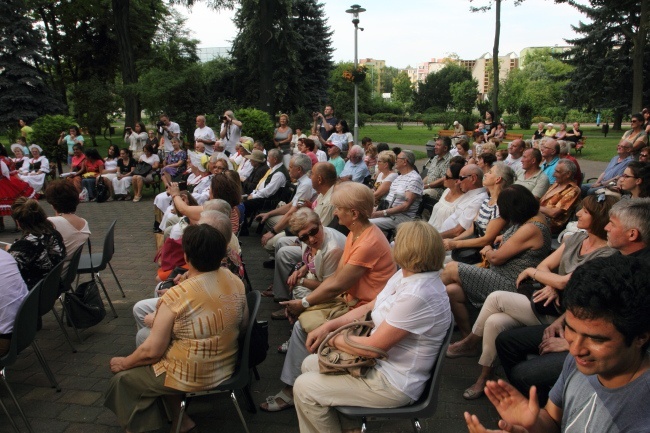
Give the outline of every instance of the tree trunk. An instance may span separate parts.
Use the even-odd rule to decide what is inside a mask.
[[[138,81],[138,78],[132,46],[129,25],[129,18],[130,0],[112,0],[113,13],[120,54],[123,88],[123,93],[125,112],[125,125],[133,127],[140,119],[140,106],[138,96],[134,88]]]
[[[46,38],[51,49],[51,54],[54,61],[56,74],[56,78],[52,78],[53,87],[59,95],[63,103],[67,106],[67,90],[64,78],[61,56],[59,50],[58,34],[56,28],[56,18],[53,10],[51,6],[47,11],[42,7],[38,7],[38,12],[42,20]]]
[[[632,59],[633,63],[632,67],[633,73],[632,113],[637,113],[642,110],[643,98],[643,86],[644,80],[643,73],[644,53],[647,30],[648,12],[650,0],[642,0],[641,5],[639,26],[638,30],[634,36],[633,42],[634,50]]]
[[[623,118],[626,113],[625,114],[626,109],[616,109],[614,112],[613,126],[612,126],[611,130],[616,131],[620,131],[622,128],[622,124]]]
[[[500,117],[498,110],[499,82],[499,50],[500,26],[501,0],[495,0],[496,7],[495,10],[496,14],[495,27],[495,34],[493,50],[493,91],[492,110],[495,115],[494,121]]]
[[[273,13],[275,0],[261,0],[259,9],[261,25],[259,34],[260,42],[260,60],[259,64],[260,76],[259,99],[259,109],[273,115],[274,111],[273,103],[274,99],[273,84],[273,76],[272,55],[275,51],[273,45]]]

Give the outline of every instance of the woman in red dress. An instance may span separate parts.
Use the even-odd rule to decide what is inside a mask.
[[[0,144],[0,232],[4,231],[5,227],[3,217],[11,215],[11,206],[17,198],[22,196],[30,198],[34,196],[34,190],[29,184],[21,180],[17,175],[13,163],[9,158],[5,147]]]

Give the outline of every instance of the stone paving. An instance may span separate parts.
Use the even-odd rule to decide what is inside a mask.
[[[45,315],[43,329],[37,333],[37,341],[62,389],[60,393],[51,387],[32,349],[25,349],[15,365],[7,368],[8,380],[36,432],[53,433],[94,432],[99,433],[121,431],[113,413],[103,407],[103,393],[111,376],[108,364],[111,357],[129,355],[134,348],[135,325],[131,310],[135,302],[152,295],[156,266],[153,262],[155,242],[151,229],[153,220],[152,192],[146,188],[144,200],[137,202],[82,203],[77,213],[88,220],[92,231],[92,244],[98,251],[107,227],[116,218],[115,245],[116,251],[112,264],[127,295],[123,299],[110,272],[101,273],[119,317],[114,319],[107,307],[107,316],[102,323],[82,332],[84,340],[81,344],[71,335],[78,351],[72,353],[52,315]],[[469,402],[462,398],[462,391],[474,382],[480,371],[475,359],[457,359],[445,363],[437,413],[432,419],[421,420],[424,431],[451,432],[467,431],[462,418],[463,411],[468,410],[476,414],[490,426],[494,426],[498,416],[485,397]],[[282,386],[279,377],[284,357],[275,349],[289,337],[290,328],[286,321],[271,321],[270,313],[278,308],[270,298],[263,298],[259,320],[269,320],[270,348],[266,361],[258,367],[262,380],[252,382],[253,397],[258,405],[269,395],[275,394]],[[196,399],[189,407],[189,413],[197,422],[202,432],[244,431],[227,395]],[[262,261],[266,259],[259,242],[259,237],[253,229],[250,236],[241,238],[248,271],[254,290],[264,290],[272,282],[272,271],[262,268]],[[294,409],[270,415],[258,410],[257,414],[243,411],[251,432],[298,432],[298,424]],[[410,422],[402,421],[371,421],[370,430],[380,432],[399,432],[411,430]],[[26,430],[5,389],[0,386],[0,397],[9,409],[22,431]],[[4,218],[8,231],[0,234],[0,241],[10,242],[18,237],[19,233],[12,233],[13,223],[9,218]],[[0,413],[0,433],[13,431],[4,413]],[[600,163],[588,172],[588,177],[597,176],[602,168]],[[48,215],[55,214],[45,200],[40,200]]]

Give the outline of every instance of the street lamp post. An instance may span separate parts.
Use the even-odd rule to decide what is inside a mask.
[[[352,22],[355,28],[354,41],[354,65],[355,71],[358,66],[358,35],[359,13],[367,11],[359,5],[354,4],[345,12],[352,14],[353,17]],[[354,84],[354,144],[358,144],[358,84],[356,81]]]

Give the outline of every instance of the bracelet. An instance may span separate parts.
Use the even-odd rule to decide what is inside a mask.
[[[532,278],[534,279],[532,280],[536,280],[535,276],[536,276],[537,271],[538,273],[538,269],[536,269],[534,273]]]
[[[274,235],[277,235],[277,232],[273,229],[275,228],[272,228],[268,231]]]

